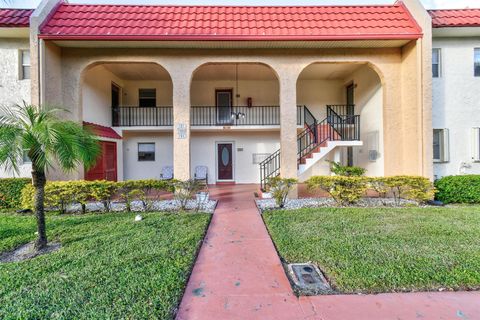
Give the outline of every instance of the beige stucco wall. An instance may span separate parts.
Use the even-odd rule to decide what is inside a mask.
[[[317,80],[300,80],[297,83],[297,101],[298,105],[305,105],[319,121],[321,121],[326,118],[326,105],[342,104],[345,103],[345,92],[342,80],[325,80],[321,79]]]
[[[193,106],[215,106],[215,89],[233,89],[233,105],[245,106],[247,105],[246,98],[251,97],[254,105],[259,106],[279,106],[279,86],[277,80],[264,81],[246,80],[242,80],[238,81],[238,93],[237,91],[237,85],[235,81],[227,80],[206,81],[204,80],[193,80],[191,86],[191,102]],[[240,97],[235,97],[239,93]]]
[[[139,132],[124,132],[123,147],[123,178],[126,180],[132,179],[136,180],[141,179],[156,179],[160,178],[161,168],[164,166],[173,166],[173,136],[171,132],[151,132],[147,133]],[[138,161],[138,144],[143,142],[150,143],[155,143],[155,161]]]
[[[383,92],[381,83],[377,73],[368,66],[364,66],[345,79],[346,84],[353,82],[355,85],[354,96],[356,113],[360,115],[360,131],[361,139],[364,144],[360,147],[353,147],[353,154],[354,164],[366,169],[369,176],[384,176],[384,141],[383,118]],[[369,151],[372,147],[372,143],[373,135],[377,136],[378,149],[379,157],[374,161],[369,161]],[[343,155],[346,160],[345,151]]]
[[[412,123],[413,127],[409,127],[409,133],[416,131],[417,135],[406,135],[404,140],[419,139],[417,154],[412,153],[412,158],[417,157],[422,159],[421,175],[428,177],[433,179],[433,150],[432,145],[433,141],[432,122],[432,53],[432,19],[419,0],[403,0],[404,4],[422,29],[423,37],[415,41],[415,45],[407,46],[403,52],[402,87],[402,100],[410,105],[411,109],[405,108],[403,123]],[[417,174],[417,170],[411,170],[413,164],[407,156],[407,166],[406,173]],[[415,94],[415,100],[411,97]],[[411,75],[415,72],[415,76]],[[410,98],[411,102],[407,102]]]
[[[296,176],[296,124],[295,107],[297,103],[297,80],[300,73],[305,67],[315,62],[366,62],[379,74],[383,85],[383,107],[385,175],[408,173],[417,174],[425,174],[431,157],[427,159],[422,156],[423,139],[413,139],[411,132],[421,133],[425,128],[420,118],[425,115],[424,106],[418,102],[420,92],[416,90],[419,79],[417,53],[413,59],[410,55],[411,50],[407,48],[403,50],[394,48],[374,49],[337,49],[291,50],[287,53],[271,50],[251,50],[247,52],[238,50],[204,50],[200,52],[192,51],[144,49],[140,51],[127,49],[85,49],[63,48],[61,61],[62,71],[61,81],[63,86],[62,99],[67,106],[73,110],[72,114],[80,120],[78,111],[82,106],[80,91],[83,70],[93,63],[114,61],[143,62],[155,62],[160,64],[170,73],[173,83],[173,104],[176,124],[181,123],[187,125],[186,139],[179,139],[176,126],[174,132],[174,164],[184,177],[191,175],[189,130],[190,82],[194,70],[206,62],[242,62],[263,63],[271,66],[277,75],[280,87],[279,102],[282,112],[281,144],[284,151],[282,158],[282,175],[287,176]],[[407,84],[412,81],[413,76],[416,84],[414,90],[410,90]],[[417,44],[413,43],[411,47],[415,49]]]
[[[172,98],[172,94],[173,86],[171,80],[143,80],[139,81],[135,80],[128,80],[123,83],[122,89],[122,106],[138,106],[139,102],[139,89],[142,88],[156,89],[156,106],[173,106]]]
[[[112,81],[120,86],[124,86],[124,81],[113,74],[100,65],[92,68],[85,74],[84,82],[82,88],[83,114],[82,118],[85,121],[106,126],[112,126],[111,117],[112,112],[111,109],[111,87]]]

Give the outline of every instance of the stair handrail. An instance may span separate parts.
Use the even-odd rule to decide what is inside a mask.
[[[269,178],[275,177],[280,174],[280,149],[277,150],[266,158],[266,159],[259,163],[260,173],[260,178],[261,190],[265,191],[266,186]]]

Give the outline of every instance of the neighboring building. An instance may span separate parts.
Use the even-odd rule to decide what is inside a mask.
[[[102,161],[91,172],[79,172],[70,178],[93,178],[126,179],[159,178],[163,167],[172,166],[176,179],[192,178],[197,166],[207,166],[209,183],[258,183],[266,177],[278,174],[303,180],[314,174],[329,174],[327,159],[364,167],[374,176],[405,174],[432,176],[431,78],[422,75],[431,74],[431,18],[417,0],[407,0],[393,5],[360,6],[262,7],[77,5],[44,0],[31,17],[32,85],[32,103],[62,105],[72,111],[67,117],[92,127],[104,141]],[[52,178],[66,178],[53,172]]]
[[[13,9],[0,9],[0,105],[7,106],[14,104],[30,103],[30,99],[31,95],[30,90],[31,86],[30,77],[30,64],[29,19],[33,10]],[[31,167],[28,157],[24,157],[20,166],[20,176],[26,176],[30,175]],[[0,170],[0,177],[8,177],[13,175],[13,173]]]
[[[433,83],[433,116],[434,174],[436,179],[447,175],[470,174],[480,174],[480,9],[467,9],[463,10],[430,10],[433,24],[433,49],[432,53]]]

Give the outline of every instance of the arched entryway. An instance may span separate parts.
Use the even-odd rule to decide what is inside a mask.
[[[192,176],[194,176],[196,168],[203,166],[208,168],[210,183],[259,183],[259,163],[279,148],[280,142],[279,132],[280,128],[279,83],[276,73],[270,66],[262,63],[212,63],[203,64],[193,72],[190,89],[191,113],[191,152]]]
[[[96,166],[90,171],[85,173],[85,179],[102,179],[114,180],[112,176],[119,180],[132,179],[159,178],[164,167],[171,167],[173,163],[173,137],[172,133],[173,119],[173,109],[172,105],[173,87],[170,75],[161,65],[151,62],[96,62],[85,69],[82,75],[81,92],[81,111],[83,123],[97,128],[103,151]],[[112,174],[113,166],[116,171],[116,175]],[[117,137],[111,137],[117,133]]]
[[[319,124],[325,122],[325,127],[320,127],[320,131],[333,126],[334,139],[346,141],[347,146],[349,141],[358,140],[362,145],[336,147],[335,151],[328,154],[324,159],[332,161],[338,161],[345,165],[358,166],[365,168],[368,175],[377,176],[384,176],[383,143],[383,119],[384,99],[382,82],[381,77],[372,65],[366,62],[336,63],[316,62],[307,66],[300,74],[297,81],[297,103],[304,106]],[[309,175],[324,174],[329,174],[329,162],[320,160],[316,165],[311,167]]]

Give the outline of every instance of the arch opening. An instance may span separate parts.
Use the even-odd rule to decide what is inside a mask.
[[[304,68],[297,79],[297,104],[304,106],[315,118],[319,122],[326,119],[326,123],[332,122],[332,115],[340,115],[339,119],[346,119],[342,122],[343,128],[351,128],[358,131],[359,140],[363,145],[338,147],[338,151],[329,153],[325,159],[339,162],[345,165],[364,167],[370,176],[384,176],[383,143],[383,133],[384,89],[382,77],[377,68],[369,62],[315,62]],[[322,160],[310,169],[310,175],[330,174],[330,167],[328,162]],[[351,140],[351,137],[347,137],[343,140]]]
[[[91,180],[102,179],[115,180],[159,178],[164,168],[173,166],[173,136],[172,132],[173,120],[173,85],[170,75],[167,70],[157,63],[149,62],[96,62],[86,67],[82,73],[80,88],[80,104],[81,120],[103,130],[113,130],[121,136],[117,140],[102,134],[98,137],[102,146],[101,157],[94,168],[85,173],[85,178]]]
[[[193,72],[190,88],[191,141],[191,156],[192,177],[196,167],[207,166],[209,183],[224,182],[249,183],[256,183],[260,180],[259,163],[280,148],[280,118],[279,95],[280,86],[276,72],[267,64],[249,62],[207,63],[200,66]],[[232,161],[222,163],[227,158]]]

